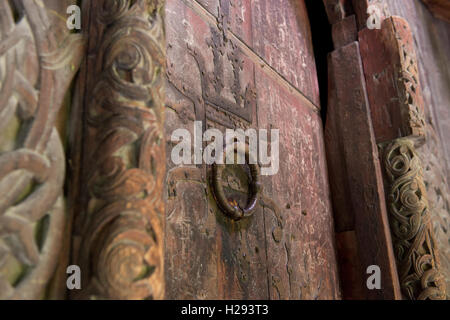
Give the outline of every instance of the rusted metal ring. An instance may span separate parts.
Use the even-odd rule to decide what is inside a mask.
[[[259,197],[261,189],[260,178],[260,169],[258,164],[250,164],[249,157],[250,157],[248,145],[245,146],[245,150],[241,150],[235,145],[234,152],[245,152],[245,158],[250,169],[251,179],[250,188],[251,196],[249,201],[245,208],[242,208],[238,205],[233,205],[226,196],[222,184],[222,174],[226,164],[213,164],[213,189],[216,201],[220,207],[228,217],[236,221],[249,217],[254,213]],[[226,163],[226,154],[224,151],[224,163]]]

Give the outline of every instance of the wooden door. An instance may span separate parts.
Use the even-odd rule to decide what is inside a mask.
[[[165,21],[167,48],[167,95],[165,129],[167,166],[166,189],[165,263],[166,299],[335,299],[340,297],[334,243],[333,224],[320,112],[318,85],[308,17],[304,0],[166,0]],[[225,215],[217,204],[211,185],[211,167],[206,165],[174,165],[170,155],[174,145],[170,138],[175,129],[184,128],[194,134],[194,121],[201,121],[204,132],[207,128],[227,129],[280,129],[279,159],[280,167],[276,175],[262,177],[262,193],[253,217],[234,222]],[[221,178],[227,196],[239,202],[244,201],[248,194],[249,177],[243,166],[228,166]]]

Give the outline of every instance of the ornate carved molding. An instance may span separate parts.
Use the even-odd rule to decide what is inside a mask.
[[[423,171],[421,161],[417,155],[412,141],[406,138],[394,140],[386,146],[384,151],[384,166],[389,183],[388,196],[387,200],[390,217],[390,224],[401,285],[403,293],[408,299],[446,299],[445,281],[439,270],[439,259],[430,218],[430,211],[425,187],[423,179]]]
[[[52,18],[46,6],[55,4],[50,1],[38,4],[34,1],[18,0],[13,7],[9,1],[0,1],[0,203],[0,299],[37,299],[46,297],[46,290],[50,280],[54,275],[59,256],[66,220],[63,190],[65,171],[65,160],[63,147],[56,126],[57,116],[67,89],[79,65],[83,48],[81,35],[69,34],[67,29]]]
[[[83,211],[76,219],[75,236],[80,238],[76,260],[82,269],[84,289],[75,298],[126,299],[160,299],[164,297],[163,233],[164,225],[164,205],[162,194],[165,172],[165,155],[163,135],[164,114],[165,50],[163,15],[165,1],[155,0],[119,1],[105,0],[92,2],[90,9],[91,16],[89,34],[93,37],[98,37],[98,43],[94,43],[94,62],[87,65],[88,76],[85,103],[85,124],[83,177],[87,184],[83,197],[87,201]]]
[[[403,122],[403,126],[402,130],[404,134],[419,137],[425,137],[425,132],[424,104],[423,100],[421,87],[419,81],[419,74],[416,55],[415,51],[412,45],[412,33],[410,32],[403,38],[401,32],[396,32],[396,36],[398,40],[400,63],[401,67],[396,74],[397,84],[399,88],[399,96],[401,115]]]

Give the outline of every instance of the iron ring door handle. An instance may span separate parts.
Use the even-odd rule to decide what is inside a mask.
[[[250,164],[249,158],[250,158],[248,145],[245,146],[245,150],[242,150],[235,144],[234,152],[245,152],[245,159],[250,169],[251,179],[250,188],[251,196],[245,208],[242,208],[238,205],[233,205],[227,198],[224,191],[222,183],[222,174],[226,164],[219,164],[215,163],[213,166],[213,189],[216,200],[219,206],[228,217],[236,221],[252,216],[255,210],[261,192],[260,173],[260,169],[258,164]],[[224,163],[226,163],[226,153],[224,152]]]

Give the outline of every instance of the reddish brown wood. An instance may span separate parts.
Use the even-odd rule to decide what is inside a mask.
[[[340,21],[332,25],[332,36],[333,40],[334,48],[337,49],[358,40],[358,34],[355,15],[350,15],[352,16],[347,17]]]
[[[399,17],[392,17],[384,20],[381,30],[362,30],[359,35],[361,53],[367,85],[373,126],[377,143],[389,141],[404,136],[409,136],[423,139],[425,133],[424,106],[420,83],[418,77],[418,70],[412,35],[407,22]]]
[[[275,70],[287,80],[291,84],[300,91],[317,106],[320,104],[318,84],[316,74],[316,70],[309,23],[309,19],[305,5],[304,0],[297,1],[285,0],[274,1],[260,0],[258,1],[252,1],[252,11],[253,49],[260,56]]]
[[[326,140],[330,178],[331,181],[348,181],[342,185],[332,184],[332,194],[334,201],[335,217],[338,227],[347,228],[336,232],[355,231],[360,261],[355,262],[354,269],[365,269],[371,265],[377,265],[381,268],[382,284],[382,290],[368,290],[365,283],[355,283],[350,293],[344,295],[354,296],[361,291],[365,292],[361,298],[376,299],[396,299],[400,298],[399,286],[389,229],[383,185],[383,181],[375,138],[370,119],[370,112],[358,43],[355,42],[333,52],[330,57],[330,85]],[[349,204],[350,213],[346,211],[346,206],[339,205],[344,201],[344,196]],[[343,223],[339,226],[341,218]]]
[[[353,7],[355,14],[357,18],[358,29],[361,30],[367,28],[368,19],[372,16],[372,18],[379,18],[381,23],[388,15],[389,17],[389,12],[386,0],[352,0]],[[369,10],[371,6],[375,8],[375,11],[373,9]],[[377,16],[373,16],[376,12]]]
[[[348,300],[358,300],[364,297],[364,286],[360,285],[365,282],[364,275],[365,275],[365,271],[360,263],[361,260],[358,253],[358,242],[355,231],[346,231],[344,232],[336,233],[336,242],[338,257],[340,281],[342,288],[343,299]]]
[[[353,10],[352,7],[351,0],[323,0],[324,5],[328,16],[329,22],[332,25],[337,23],[345,18],[351,14]]]
[[[84,4],[89,7],[89,24],[85,31],[89,36],[88,59],[83,67],[80,83],[84,94],[81,101],[82,131],[83,138],[79,147],[83,151],[79,173],[81,177],[78,194],[81,204],[75,218],[73,238],[73,263],[79,265],[82,271],[82,289],[72,293],[72,298],[91,299],[164,299],[164,203],[162,197],[165,169],[165,154],[163,136],[165,89],[165,42],[163,20],[164,1],[139,1],[121,1],[110,7],[110,1],[97,1]]]
[[[263,177],[265,191],[268,197],[277,204],[277,208],[264,207],[270,292],[270,299],[339,299],[340,295],[336,265],[334,236],[328,180],[325,174],[326,168],[321,120],[317,110],[312,109],[295,95],[273,81],[257,69],[258,114],[259,126],[265,129],[283,124],[280,130],[280,172],[272,177]],[[277,215],[281,216],[283,226],[280,227]]]
[[[450,23],[450,2],[449,2],[445,0],[422,0],[433,14],[437,17],[446,21]]]
[[[267,298],[267,278],[263,223],[262,219],[253,218],[249,221],[234,222],[224,216],[215,202],[209,183],[210,171],[204,166],[183,168],[175,166],[169,157],[173,145],[169,142],[167,146],[168,152],[167,164],[168,170],[167,178],[166,263],[167,297],[174,299],[246,299]],[[239,41],[225,32],[224,21],[229,19],[225,14],[219,25],[212,14],[194,1],[183,2],[172,0],[166,4],[168,59],[168,96],[165,128],[168,138],[177,128],[186,128],[193,134],[194,120],[203,121],[203,131],[212,126],[223,131],[225,127],[248,126],[248,122],[229,112],[238,109],[254,118],[255,107],[251,97],[247,95],[248,104],[242,99],[254,86],[254,64],[249,57],[243,54]],[[234,185],[230,192],[243,192]],[[262,217],[262,210],[258,209],[255,215]],[[229,177],[234,181],[242,176],[238,175]],[[184,18],[185,24],[180,23],[180,17]],[[203,87],[199,80],[205,81]],[[227,37],[227,43],[222,40]]]
[[[226,1],[183,1],[169,0],[166,6],[168,51],[168,96],[165,129],[168,138],[175,129],[182,127],[192,132],[194,120],[203,121],[204,129],[213,127],[223,131],[227,128],[277,128],[281,130],[280,172],[276,176],[263,177],[263,195],[252,218],[237,222],[230,221],[216,204],[210,184],[211,169],[204,166],[175,166],[168,157],[166,229],[166,269],[167,297],[185,299],[222,298],[245,299],[332,299],[340,297],[330,203],[319,109],[310,99],[318,101],[317,81],[306,10],[303,2],[283,1],[281,5],[272,1],[242,1],[242,7],[253,16],[240,22],[233,17],[238,10]],[[225,191],[242,200],[248,193],[248,177],[237,167],[232,167],[222,179]],[[167,148],[169,156],[174,145],[168,141]]]
[[[436,236],[436,244],[440,252],[441,267],[447,282],[447,292],[450,292],[450,247],[448,243],[450,231],[450,221],[448,217],[450,198],[449,186],[448,182],[450,175],[449,167],[450,161],[450,102],[450,80],[448,76],[450,68],[450,61],[447,56],[450,51],[450,42],[443,39],[450,39],[450,24],[444,21],[435,18],[431,13],[420,1],[407,0],[389,1],[389,6],[392,13],[401,16],[407,20],[413,32],[414,46],[417,53],[421,87],[423,92],[425,110],[427,142],[416,150],[423,162],[424,178],[431,209],[433,208],[431,216],[432,222]]]

